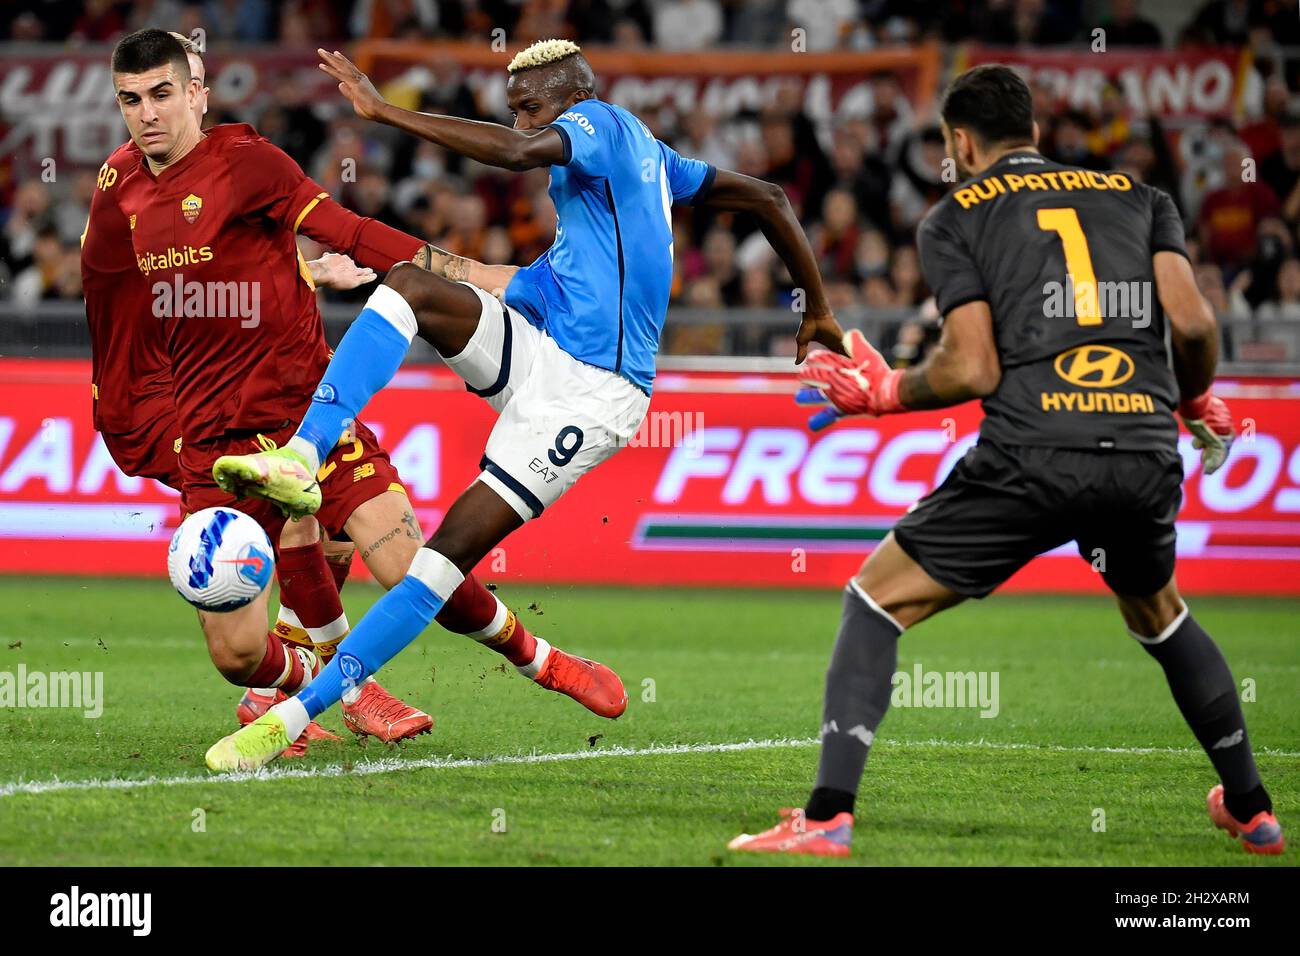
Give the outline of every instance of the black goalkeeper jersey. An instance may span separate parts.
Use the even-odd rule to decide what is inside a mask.
[[[1088,449],[1150,450],[1176,447],[1178,391],[1165,344],[1165,319],[1156,294],[1152,254],[1164,250],[1185,254],[1183,222],[1169,196],[1122,173],[1104,173],[1062,166],[1028,150],[1007,155],[982,174],[962,184],[934,207],[919,227],[918,244],[923,271],[943,316],[962,304],[982,299],[990,306],[1002,375],[997,391],[984,399],[981,437],[1003,444]]]

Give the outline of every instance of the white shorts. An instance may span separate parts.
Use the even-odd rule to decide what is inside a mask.
[[[587,472],[614,454],[634,436],[648,410],[649,397],[620,375],[581,362],[562,350],[550,336],[487,292],[466,282],[483,303],[478,326],[463,352],[443,360],[500,414],[488,440],[479,479],[499,494],[525,521],[538,515]]]

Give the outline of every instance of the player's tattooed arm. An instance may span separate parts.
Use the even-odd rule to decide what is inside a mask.
[[[457,256],[426,242],[411,260],[416,265],[452,281],[467,281],[497,296],[502,295],[519,267],[510,265],[488,265],[467,257]]]
[[[457,256],[426,242],[411,260],[416,266],[453,281],[468,281],[471,260],[465,257]]]
[[[939,343],[922,363],[906,370],[899,381],[898,398],[903,407],[914,410],[946,407],[989,395],[998,387],[1001,375],[990,311],[987,302],[975,301],[958,307],[946,315]]]

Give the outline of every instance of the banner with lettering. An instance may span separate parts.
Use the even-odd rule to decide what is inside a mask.
[[[1053,109],[1101,110],[1108,87],[1118,88],[1127,111],[1138,117],[1153,115],[1163,118],[1230,118],[1239,110],[1250,72],[1251,56],[1249,49],[1230,48],[1163,50],[1108,48],[1103,54],[1089,49],[1005,48],[970,45],[960,49],[954,65],[955,72],[986,63],[1002,63],[1019,69],[1033,88],[1047,90]]]
[[[630,444],[584,478],[547,513],[511,536],[480,568],[485,579],[686,586],[839,587],[911,504],[937,484],[975,439],[981,411],[975,406],[842,423],[822,433],[809,433],[789,376],[723,373],[660,374],[647,422]],[[161,576],[166,547],[179,513],[177,495],[149,480],[126,478],[116,469],[90,423],[89,362],[0,360],[0,574],[62,573]],[[1192,593],[1300,594],[1300,381],[1260,380],[1219,383],[1242,431],[1225,468],[1206,477],[1186,435],[1180,443],[1187,477],[1178,538],[1180,586]],[[453,499],[474,480],[494,413],[444,368],[408,367],[363,413],[393,456],[426,533],[430,534]],[[1010,590],[1101,592],[1100,576],[1068,546],[1034,561],[1007,585]]]

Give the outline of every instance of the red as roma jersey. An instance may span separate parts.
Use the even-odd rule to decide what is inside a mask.
[[[287,155],[244,123],[214,126],[187,156],[155,176],[143,161],[116,186],[119,209],[134,225],[130,231],[137,272],[149,285],[151,310],[161,323],[171,367],[175,403],[183,440],[191,444],[220,436],[228,430],[275,429],[299,420],[327,363],[328,353],[312,282],[295,244],[295,229],[324,193]]]
[[[130,141],[113,152],[99,172],[81,248],[81,271],[92,350],[93,421],[98,432],[128,433],[162,414],[172,415],[172,384],[163,326],[153,313],[150,285],[138,270],[131,234],[133,223],[122,213],[116,199],[121,182],[139,166],[143,155]]]

